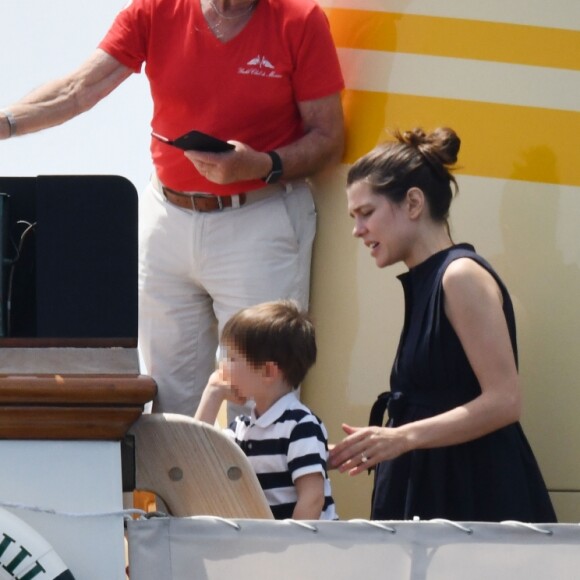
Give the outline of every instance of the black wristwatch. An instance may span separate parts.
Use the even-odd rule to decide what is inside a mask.
[[[262,178],[263,181],[269,184],[276,183],[281,179],[283,172],[283,168],[281,159],[278,153],[274,151],[268,151],[266,152],[272,160],[272,167],[270,171],[266,177]]]

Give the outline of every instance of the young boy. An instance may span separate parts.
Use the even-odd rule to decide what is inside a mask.
[[[321,421],[304,405],[300,403],[293,391],[298,387],[315,361],[317,352],[314,328],[308,317],[292,301],[278,301],[260,304],[240,311],[226,323],[221,336],[222,361],[219,369],[212,374],[202,396],[195,419],[214,424],[222,402],[226,399],[240,404],[251,400],[255,403],[250,416],[238,416],[230,426],[232,436],[248,457],[264,491],[268,502],[276,519],[337,519],[327,472],[327,432]]]

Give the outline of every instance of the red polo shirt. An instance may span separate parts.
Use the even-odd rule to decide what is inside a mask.
[[[261,152],[292,143],[304,134],[297,103],[320,98],[339,92],[344,86],[336,52],[324,12],[313,0],[259,0],[251,19],[241,33],[225,44],[219,41],[210,30],[202,14],[199,0],[133,0],[118,15],[111,28],[99,46],[123,64],[139,72],[143,64],[150,83],[154,106],[152,130],[173,139],[192,129],[203,131],[225,140],[239,140]],[[207,181],[184,156],[182,151],[153,139],[151,143],[152,159],[161,182],[174,189],[185,191],[204,191],[225,195],[264,186],[262,181],[220,185]]]

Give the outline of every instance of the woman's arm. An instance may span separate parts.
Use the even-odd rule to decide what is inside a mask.
[[[65,77],[45,84],[8,108],[14,120],[16,134],[21,135],[37,131],[61,124],[88,110],[119,86],[132,73],[130,69],[100,49],[97,49],[77,70]],[[10,137],[10,127],[5,115],[0,114],[0,140]]]
[[[344,147],[344,122],[340,94],[338,93],[322,98],[298,103],[306,134],[293,143],[275,150],[281,157],[283,168],[283,181],[310,176],[327,166],[339,162],[342,156]],[[244,144],[236,141],[229,141],[235,145],[235,151],[220,154],[189,151],[184,153],[202,175],[213,182],[223,184],[246,180],[261,179],[269,173],[272,167],[272,159],[264,152],[259,152]]]
[[[460,340],[482,390],[481,395],[468,403],[436,416],[394,428],[365,427],[357,428],[344,425],[343,429],[349,435],[334,448],[331,454],[331,462],[343,472],[348,470],[353,476],[382,461],[393,458],[407,451],[458,444],[480,437],[518,420],[521,412],[521,400],[517,370],[503,309],[501,292],[493,277],[483,268],[472,260],[465,258],[454,261],[448,268],[443,277],[444,301],[445,312]],[[363,462],[363,455],[369,459]]]

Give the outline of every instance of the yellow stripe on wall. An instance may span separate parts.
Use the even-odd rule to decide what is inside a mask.
[[[404,130],[419,126],[427,130],[442,126],[449,126],[456,130],[462,140],[458,172],[478,176],[580,186],[580,147],[570,147],[571,143],[580,143],[580,112],[574,112],[480,102],[365,91],[345,90],[343,97],[348,135],[344,162],[351,163],[374,147],[378,143],[389,138],[388,129],[397,128]]]
[[[326,8],[335,42],[338,47],[442,56],[558,68],[580,70],[580,31],[461,19],[334,8]]]

